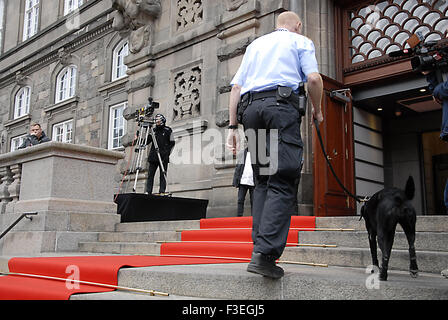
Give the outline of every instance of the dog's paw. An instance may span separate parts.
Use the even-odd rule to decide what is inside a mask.
[[[418,270],[410,270],[410,274],[412,278],[417,278],[418,276],[418,272],[419,274]]]

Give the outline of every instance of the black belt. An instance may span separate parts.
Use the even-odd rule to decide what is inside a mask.
[[[245,109],[249,105],[255,100],[263,99],[268,98],[276,98],[278,102],[283,102],[288,103],[294,107],[298,111],[301,116],[305,116],[306,102],[306,96],[304,92],[302,96],[294,92],[287,91],[292,89],[287,88],[286,93],[283,89],[287,87],[277,87],[276,89],[261,91],[247,92],[241,96],[240,102],[238,104],[237,119],[239,123],[242,123],[242,117]]]
[[[273,97],[275,98],[276,97],[277,89],[273,89],[273,90],[262,91],[258,92],[247,92],[244,94],[243,94],[241,98],[241,102],[243,103],[247,101],[252,101],[266,98]]]

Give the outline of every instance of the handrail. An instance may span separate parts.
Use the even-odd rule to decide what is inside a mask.
[[[37,212],[31,212],[27,213],[24,213],[12,224],[0,235],[0,239],[6,235],[13,227],[25,217],[26,218],[32,220],[32,217],[27,217],[29,216],[36,215],[39,213]]]

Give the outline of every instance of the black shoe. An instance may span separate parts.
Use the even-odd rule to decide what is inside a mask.
[[[275,279],[278,279],[284,276],[284,270],[280,267],[275,264],[275,259],[261,253],[253,253],[251,260],[247,268],[248,272],[256,273],[261,275]]]
[[[443,141],[448,142],[448,134],[442,134],[444,135],[440,135],[440,139]]]

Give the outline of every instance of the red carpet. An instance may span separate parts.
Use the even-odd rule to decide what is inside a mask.
[[[237,261],[225,259],[199,258],[173,257],[129,256],[76,256],[72,257],[48,257],[26,258],[11,258],[8,264],[11,272],[41,275],[62,278],[66,279],[73,275],[73,271],[66,273],[67,266],[73,265],[79,268],[79,280],[106,284],[117,285],[117,278],[118,270],[123,267],[141,267],[150,266],[173,265],[205,264],[210,263],[234,263]],[[113,291],[114,289],[91,285],[79,284],[79,290],[72,284],[71,288],[67,288],[66,282],[57,280],[39,279],[20,276],[13,276],[9,275],[0,277],[0,300],[68,300],[71,294],[80,293],[103,292]]]
[[[181,243],[164,243],[161,247],[161,254],[186,255],[217,257],[227,257],[250,258],[253,246],[251,237],[252,217],[231,217],[227,218],[219,218],[201,219],[200,224],[200,230],[186,230],[181,232]],[[294,246],[298,244],[298,229],[315,229],[315,216],[292,216],[290,229],[287,241],[287,246]]]
[[[161,245],[161,256],[84,256],[60,257],[12,258],[8,264],[10,272],[48,276],[69,279],[73,278],[73,269],[67,270],[67,266],[76,266],[79,271],[79,280],[113,285],[117,285],[117,277],[119,269],[123,267],[139,267],[169,265],[180,265],[246,262],[250,259],[253,246],[251,236],[252,217],[239,217],[235,218],[224,218],[200,219],[201,230],[188,230],[182,232],[182,243],[165,243]],[[8,276],[0,276],[0,300],[54,300],[69,299],[70,295],[77,293],[102,292],[114,291],[114,289],[91,285],[79,284],[79,289],[70,282],[68,287],[64,281],[41,279],[10,275]],[[315,217],[292,216],[291,228],[315,228]],[[288,245],[298,245],[298,230],[290,230],[288,238]]]
[[[200,229],[221,228],[252,228],[252,217],[229,217],[224,218],[220,218],[200,219]],[[315,228],[315,216],[291,216],[291,224],[290,228]]]
[[[181,241],[223,241],[246,242],[252,242],[252,236],[251,238],[252,229],[240,229],[224,228],[222,229],[214,229],[192,230],[188,230],[182,231],[181,236]],[[298,244],[298,230],[290,230],[288,235],[287,242],[289,244]]]

